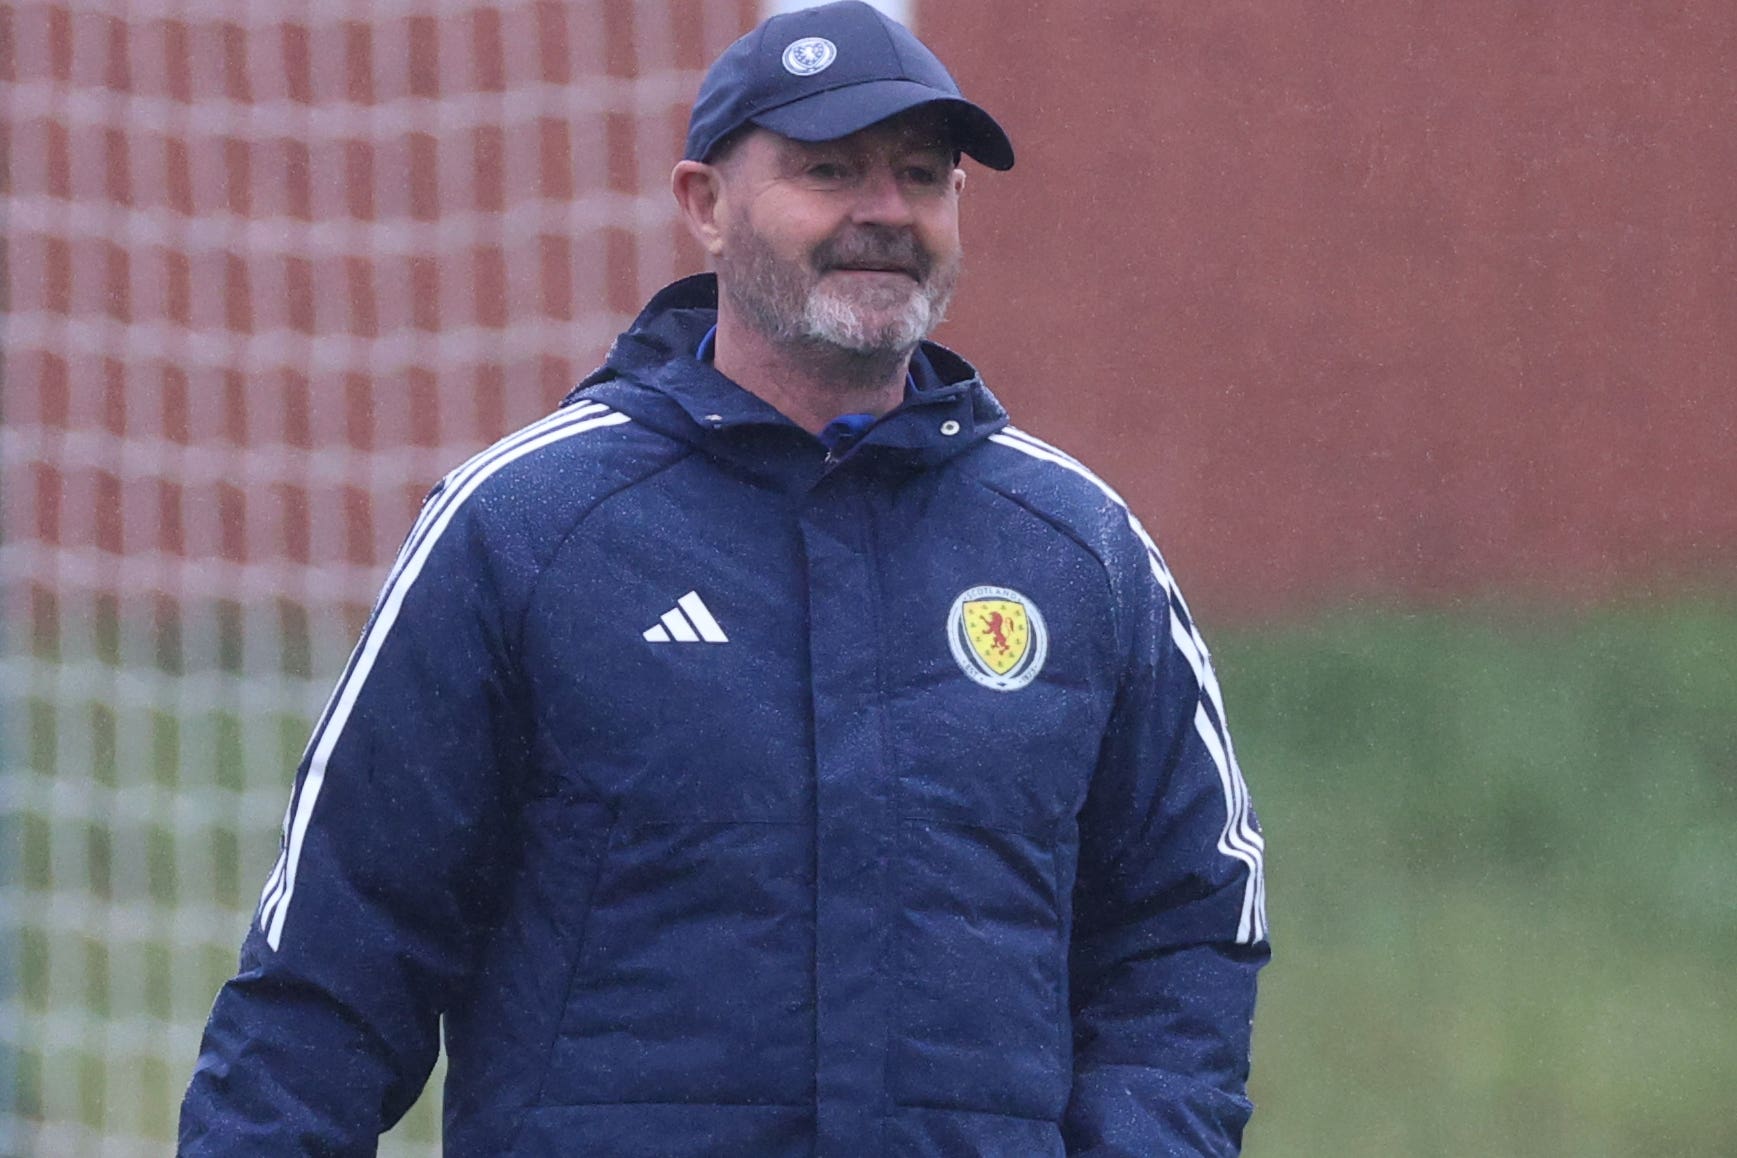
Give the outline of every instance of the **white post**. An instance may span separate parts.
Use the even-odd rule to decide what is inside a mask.
[[[916,0],[866,0],[875,8],[910,28],[914,30]],[[762,18],[777,14],[815,6],[824,0],[763,0],[761,6]]]

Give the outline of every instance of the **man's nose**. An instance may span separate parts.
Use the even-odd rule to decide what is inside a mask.
[[[909,225],[914,216],[909,191],[899,179],[898,174],[891,165],[873,166],[864,174],[858,185],[853,217],[856,222],[889,225]]]

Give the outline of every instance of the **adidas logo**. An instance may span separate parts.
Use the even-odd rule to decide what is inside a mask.
[[[728,638],[697,593],[691,590],[679,599],[676,607],[664,613],[659,623],[643,632],[643,639],[653,643],[684,642],[727,643]]]

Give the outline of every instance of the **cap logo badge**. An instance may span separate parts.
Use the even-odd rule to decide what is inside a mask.
[[[1034,604],[1020,592],[1000,587],[982,586],[968,589],[957,597],[948,615],[948,640],[953,656],[965,675],[980,685],[999,691],[1016,691],[1030,684],[1042,669],[1048,648],[1048,634],[1043,618]]]
[[[807,37],[793,42],[785,49],[782,58],[783,67],[792,74],[801,77],[811,76],[820,73],[830,66],[837,59],[837,46],[829,40],[821,37]]]

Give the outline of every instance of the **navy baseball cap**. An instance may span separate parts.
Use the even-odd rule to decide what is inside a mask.
[[[691,113],[684,158],[704,162],[724,137],[750,123],[795,140],[813,142],[838,139],[921,105],[944,109],[956,148],[992,169],[1008,170],[1015,160],[1009,137],[986,111],[966,100],[940,60],[906,28],[861,0],[842,1],[770,17],[725,50],[708,70]]]

